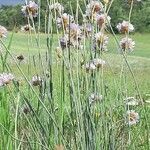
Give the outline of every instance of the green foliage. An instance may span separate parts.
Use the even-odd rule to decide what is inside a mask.
[[[146,1],[139,2],[134,4],[133,12],[131,17],[131,21],[135,26],[136,31],[141,32],[150,32],[150,15],[149,17],[150,11],[150,4],[149,0],[144,0]],[[27,24],[27,21],[21,12],[21,6],[17,5],[18,6],[2,6],[0,9],[0,24],[5,26],[10,30],[14,29],[15,24],[19,29],[21,25]],[[111,17],[111,24],[115,31],[116,25],[117,23],[127,19],[130,8],[130,6],[128,2],[127,1],[115,0],[113,3],[111,8],[109,14]],[[79,5],[82,11],[82,12],[78,8],[78,16],[76,14],[77,10],[77,2],[73,0],[70,0],[66,2],[66,0],[59,0],[60,3],[63,4],[66,13],[72,14],[77,20],[77,16],[78,17],[79,25],[82,21],[82,13],[84,13],[85,11],[86,5],[84,0],[79,0]],[[41,25],[40,29],[44,32],[45,24],[45,16],[48,8],[46,3],[48,3],[45,1],[41,1],[41,8],[40,13],[41,17],[40,22],[41,20]]]
[[[16,27],[20,27],[20,25],[23,25],[25,21],[25,18],[22,17],[22,14],[20,10],[22,8],[18,5],[16,6],[2,6],[0,9],[0,24],[7,27],[7,29],[12,30],[16,25]]]
[[[150,4],[149,0],[144,0],[146,1],[136,2],[134,4],[133,9],[131,17],[131,23],[135,26],[135,30],[138,32],[150,32],[150,15],[149,17],[150,11]],[[117,23],[123,21],[121,20],[126,20],[128,19],[128,15],[130,10],[130,6],[129,3],[124,1],[124,2],[119,0],[115,0],[110,10],[109,14],[111,17],[111,23],[113,28],[115,29]]]
[[[135,24],[137,25],[135,26],[137,31],[142,32],[150,32],[150,14],[149,16],[150,12],[150,1],[146,0],[140,5],[135,7],[139,7],[138,8],[134,8],[133,11],[131,19],[134,25]]]

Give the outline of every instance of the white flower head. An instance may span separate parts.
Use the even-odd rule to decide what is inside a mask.
[[[103,4],[101,2],[97,1],[92,1],[87,5],[86,10],[86,14],[85,14],[88,18],[95,17],[97,13],[101,12],[102,10],[103,12]]]
[[[106,63],[104,60],[97,58],[93,60],[93,62],[97,68],[99,68],[105,65]]]
[[[0,86],[3,86],[9,84],[14,78],[14,76],[10,73],[4,73],[0,74]]]
[[[125,100],[126,105],[129,106],[135,106],[139,105],[139,104],[138,100],[133,97],[127,97]]]
[[[139,114],[133,110],[129,110],[128,109],[126,118],[126,122],[130,127],[130,125],[134,125],[138,123],[139,121]]]
[[[0,38],[4,38],[2,37],[6,38],[7,34],[7,32],[8,32],[6,28],[0,25]]]
[[[34,30],[32,29],[34,28],[30,25],[28,24],[26,25],[21,27],[21,31],[26,32]]]
[[[120,46],[122,49],[122,50],[126,51],[126,50],[130,52],[133,51],[133,50],[135,46],[135,42],[130,38],[127,37],[123,38],[120,42]]]
[[[62,14],[61,16],[56,19],[57,26],[60,28],[61,27],[63,27],[66,31],[67,26],[74,21],[74,20],[73,16],[70,15],[66,13]]]
[[[104,24],[108,24],[109,23],[111,19],[110,16],[105,15],[107,14],[100,14],[99,16],[99,13],[96,17],[96,21],[97,23],[100,27]]]
[[[123,22],[118,24],[117,27],[118,31],[122,33],[134,32],[132,31],[134,31],[134,27],[131,23],[127,21],[123,21]]]
[[[102,51],[107,51],[108,37],[108,36],[101,32],[99,32],[95,34],[95,43],[96,45],[94,46],[99,46],[97,47],[101,48]]]
[[[26,4],[24,7],[23,5],[21,10],[25,16],[28,16],[37,17],[38,13],[38,5],[33,1],[29,1],[29,4]]]
[[[60,44],[62,49],[64,49],[68,47],[70,45],[69,40],[68,34],[65,34],[64,36],[60,38]]]
[[[37,76],[33,76],[31,82],[33,86],[40,86],[42,82],[42,80],[40,76],[36,75]]]
[[[60,14],[63,13],[64,9],[64,8],[61,4],[57,2],[58,3],[55,3],[49,6],[49,8],[52,12],[52,10],[56,11]]]
[[[67,28],[67,31],[69,35],[70,33],[70,38],[72,38],[76,39],[80,37],[82,33],[79,25],[74,23],[70,23]]]
[[[92,93],[89,97],[89,103],[91,104],[97,101],[101,101],[102,99],[102,95],[96,94],[97,93]]]
[[[91,61],[92,62],[88,62],[85,66],[85,68],[87,72],[94,71],[96,68],[95,64]]]

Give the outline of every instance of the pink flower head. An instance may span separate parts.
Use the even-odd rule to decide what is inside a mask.
[[[104,23],[108,24],[110,21],[111,20],[110,16],[108,16],[104,14],[101,14],[96,16],[96,20],[97,24],[101,27]]]
[[[102,11],[103,9],[103,4],[101,2],[97,1],[92,1],[87,5],[86,10],[86,16],[89,18],[96,16],[94,15]]]
[[[120,41],[120,45],[122,49],[122,50],[127,51],[131,51],[129,52],[133,51],[133,50],[135,46],[135,42],[130,38],[126,37],[124,38]]]
[[[14,76],[10,73],[4,73],[0,74],[0,86],[3,86],[9,84],[14,78]]]
[[[139,121],[139,114],[133,110],[128,110],[127,112],[127,116],[126,119],[127,117],[126,122],[128,125],[134,125],[138,123]]]
[[[132,24],[127,21],[123,21],[123,22],[118,24],[117,27],[117,28],[119,32],[124,33],[133,32],[134,30],[134,28]]]
[[[21,9],[25,16],[28,16],[37,17],[38,13],[38,5],[33,1],[29,1],[29,4],[27,4],[24,6],[22,6],[22,9]]]
[[[4,27],[0,25],[0,38],[4,38],[3,37],[5,38],[7,35],[7,29]]]

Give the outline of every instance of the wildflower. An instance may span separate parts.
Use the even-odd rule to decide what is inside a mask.
[[[122,33],[134,32],[132,31],[134,31],[134,27],[133,26],[130,22],[126,21],[122,21],[124,22],[118,24],[117,27],[118,31]]]
[[[120,45],[122,49],[122,50],[126,51],[127,50],[131,52],[131,50],[132,52],[135,46],[135,42],[130,38],[126,37],[124,38],[120,41]]]
[[[127,113],[127,124],[130,125],[134,125],[139,122],[139,114],[133,110],[128,110]]]
[[[97,13],[101,12],[103,9],[103,4],[101,2],[97,1],[92,1],[87,5],[86,10],[86,16],[89,18],[91,18],[95,17]]]
[[[37,74],[37,76],[33,76],[31,82],[33,86],[40,86],[42,82],[41,76],[40,78]]]
[[[0,38],[4,38],[3,37],[5,38],[7,35],[7,29],[4,27],[0,25]]]
[[[126,105],[131,106],[137,106],[139,104],[137,100],[138,99],[136,99],[133,97],[128,97],[125,99]]]
[[[14,79],[14,76],[10,73],[3,73],[1,74],[0,75],[0,87],[8,84]]]
[[[99,95],[95,93],[92,93],[89,97],[89,103],[91,104],[97,101],[101,101],[102,99],[102,95]]]
[[[64,11],[64,7],[59,3],[57,3],[59,2],[55,3],[49,6],[49,8],[51,11],[54,10],[58,12],[60,14]]]
[[[95,38],[94,42],[95,50],[97,46],[101,49],[99,50],[106,51],[107,51],[108,37],[109,36],[107,36],[103,33],[101,32],[99,32],[95,34]]]
[[[96,67],[99,68],[105,65],[106,63],[104,60],[100,59],[96,58],[98,59],[94,59],[93,62]]]
[[[66,13],[65,13],[60,16],[62,17],[57,18],[56,21],[57,25],[59,28],[62,27],[66,30],[67,26],[74,21],[73,17],[70,15]]]
[[[68,32],[70,32],[70,36],[72,37],[76,36],[75,37],[79,34],[82,32],[81,31],[79,25],[74,23],[70,23],[72,24],[69,24],[67,30],[68,28]]]
[[[38,5],[33,1],[29,1],[29,4],[27,4],[24,6],[22,6],[22,9],[21,9],[24,15],[26,16],[30,16],[37,17],[38,13]]]
[[[62,49],[64,49],[68,47],[69,47],[70,43],[69,44],[69,39],[67,34],[65,34],[60,40],[60,44]]]
[[[102,15],[97,15],[96,17],[96,21],[99,26],[102,27],[102,25],[106,23],[107,25],[109,23],[111,19],[109,15],[108,17],[106,14],[100,14]]]
[[[28,23],[27,25],[21,27],[21,31],[27,32],[28,31],[32,31],[33,30],[32,25],[31,27]]]
[[[97,59],[94,59],[87,63],[85,66],[87,72],[91,71],[95,71],[93,70],[98,69],[104,65],[105,65],[105,61],[101,59],[95,58]]]
[[[24,56],[22,54],[18,56],[17,55],[17,59],[20,61],[24,60]]]
[[[67,34],[64,35],[60,40],[60,44],[62,49],[64,49],[68,47],[70,46],[68,45],[71,45],[77,48],[79,48],[81,43],[80,44],[82,37],[82,33],[80,28],[79,25],[75,24],[76,23],[71,23],[71,24],[67,26],[66,30]]]
[[[92,71],[94,71],[96,68],[95,64],[91,61],[92,62],[87,63],[85,66],[87,72]]]
[[[68,37],[70,40],[71,45],[73,45],[73,46],[78,48],[80,44],[80,42],[82,38],[82,33],[79,25],[75,24],[76,23],[72,23],[68,26],[67,30],[68,34],[69,37]]]

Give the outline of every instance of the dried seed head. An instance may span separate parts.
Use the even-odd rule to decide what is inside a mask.
[[[24,60],[24,56],[22,54],[18,56],[17,55],[17,59],[20,61],[23,61]]]

